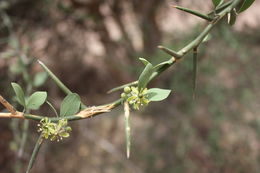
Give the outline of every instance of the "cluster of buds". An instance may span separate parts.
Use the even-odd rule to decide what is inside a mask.
[[[39,127],[38,132],[41,132],[43,137],[43,138],[47,139],[51,139],[49,140],[53,141],[57,140],[58,142],[64,138],[70,137],[69,136],[70,134],[68,133],[72,130],[70,126],[68,126],[68,121],[66,119],[62,119],[60,120],[56,123],[49,121],[51,120],[47,118],[43,118],[38,125]]]
[[[121,95],[121,99],[122,97],[126,103],[127,101],[135,110],[139,110],[140,106],[144,106],[148,105],[149,101],[147,93],[147,88],[142,89],[139,91],[137,87],[126,87],[125,86],[124,91]]]

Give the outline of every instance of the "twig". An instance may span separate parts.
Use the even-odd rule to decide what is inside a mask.
[[[171,58],[171,63],[168,63],[162,66],[154,72],[151,76],[149,80],[149,82],[158,76],[167,69],[171,66],[177,62],[177,60],[182,58],[189,52],[200,45],[203,40],[220,20],[242,1],[243,0],[233,0],[223,6],[224,7],[218,10],[221,11],[214,16],[216,16],[214,20],[208,24],[204,30],[192,41],[180,50],[177,52],[173,51],[177,56]],[[121,99],[118,99],[112,103],[105,105],[98,106],[92,107],[88,107],[84,109],[80,112],[78,114],[64,117],[58,117],[48,118],[52,121],[55,122],[61,119],[66,119],[69,121],[90,118],[97,115],[111,111],[114,108],[120,105],[121,105]],[[15,111],[15,109],[6,101],[1,97],[2,98],[1,103],[12,113],[0,113],[0,118],[14,118],[29,119],[39,121],[46,117],[46,116],[35,115],[29,114],[25,114],[21,112]],[[66,86],[64,87],[60,81],[55,79],[55,75],[52,75],[56,82],[58,81],[59,84],[65,93],[69,93],[71,92]],[[133,85],[137,84],[137,81],[126,84],[124,86]],[[39,64],[43,65],[45,64],[41,63]],[[122,89],[122,86],[118,88]],[[117,87],[116,90],[118,89]]]
[[[88,107],[81,111],[77,114],[64,117],[49,117],[50,121],[55,122],[56,122],[62,119],[66,119],[69,121],[82,119],[91,118],[99,114],[110,112],[112,109],[119,105],[120,101],[109,104],[105,105]],[[14,118],[25,119],[29,119],[39,121],[47,117],[45,116],[29,114],[26,114],[22,112],[16,111],[16,113],[15,114],[9,113],[0,113],[0,118]]]
[[[17,114],[16,113],[16,111],[14,107],[8,102],[0,95],[0,101],[5,108],[13,115]]]

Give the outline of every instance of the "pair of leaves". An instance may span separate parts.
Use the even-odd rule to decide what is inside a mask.
[[[13,88],[16,95],[17,100],[19,104],[20,104],[25,108],[29,110],[35,110],[39,109],[40,106],[45,102],[47,97],[47,93],[42,91],[38,91],[33,93],[27,100],[25,97],[25,95],[23,90],[20,85],[16,83],[13,83],[11,84]]]

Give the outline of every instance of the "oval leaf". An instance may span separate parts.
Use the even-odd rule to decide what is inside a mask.
[[[167,98],[171,92],[171,90],[165,89],[155,88],[151,88],[150,90],[149,88],[147,95],[148,93],[148,97],[149,101],[161,101]]]
[[[153,65],[151,63],[147,63],[147,64],[143,71],[139,77],[138,82],[138,88],[139,92],[142,88],[146,88],[146,86],[149,81],[149,79],[152,74],[154,70],[153,69]]]
[[[12,86],[16,95],[16,96],[18,103],[25,107],[26,103],[25,105],[25,98],[24,93],[22,89],[19,84],[15,83],[11,83]]]
[[[47,92],[38,91],[38,92],[33,93],[28,99],[28,100],[26,105],[27,109],[35,110],[39,109],[39,108],[46,100],[47,96]]]
[[[49,75],[45,72],[40,72],[38,73],[34,76],[33,85],[36,87],[42,86],[46,80],[48,76]]]
[[[79,111],[81,102],[80,99],[79,95],[75,93],[70,93],[72,94],[68,94],[64,99],[61,104],[60,112],[60,116],[62,117],[75,114],[76,113]]]
[[[255,0],[244,0],[244,1],[242,5],[238,11],[238,13],[240,13],[246,10],[253,4]]]

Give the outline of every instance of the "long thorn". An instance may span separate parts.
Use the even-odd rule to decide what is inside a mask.
[[[196,84],[197,72],[197,48],[196,46],[193,50],[193,99],[195,99]]]
[[[29,164],[27,168],[26,173],[29,173],[31,169],[32,168],[38,153],[40,149],[41,145],[43,141],[42,134],[41,134],[38,139],[36,143],[32,154],[30,159]]]
[[[157,47],[166,53],[176,58],[180,58],[181,56],[181,55],[174,51],[170,49],[160,45]]]
[[[206,20],[210,22],[214,20],[215,19],[205,14],[199,13],[201,12],[196,11],[186,8],[178,6],[172,6],[177,9],[188,13],[196,16]]]

